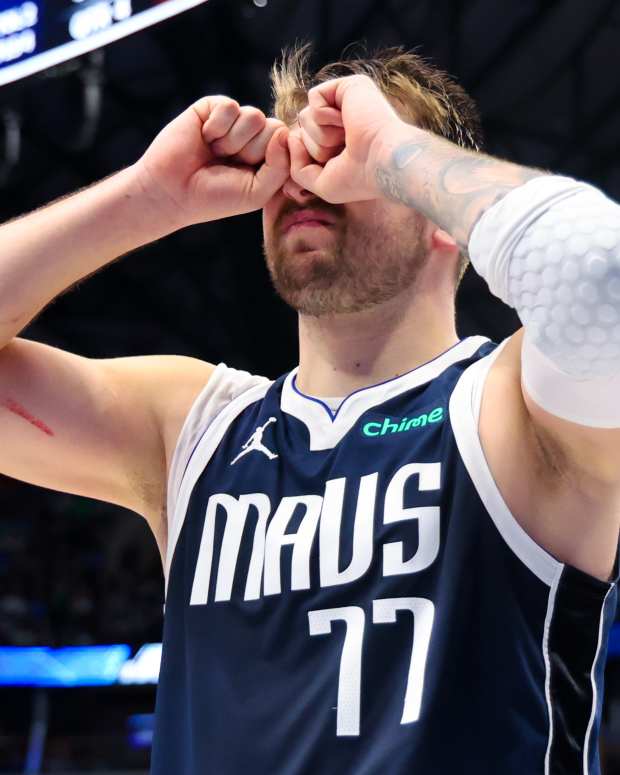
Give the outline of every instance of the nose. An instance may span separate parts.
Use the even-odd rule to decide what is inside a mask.
[[[299,204],[305,204],[316,196],[309,191],[303,188],[292,179],[290,176],[282,188],[283,194],[289,199]]]

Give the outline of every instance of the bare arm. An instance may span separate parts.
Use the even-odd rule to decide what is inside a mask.
[[[16,337],[0,351],[0,471],[14,478],[47,488],[93,498],[119,505],[142,515],[151,527],[163,555],[166,535],[166,481],[171,455],[183,421],[195,397],[208,381],[213,369],[211,364],[193,358],[169,355],[105,359],[89,359],[40,343]]]
[[[182,227],[260,208],[286,180],[289,167],[288,154],[276,136],[281,124],[253,108],[241,108],[233,99],[217,97],[201,99],[164,128],[137,163],[89,188],[0,227],[0,472],[45,487],[116,503],[145,516],[163,552],[165,545],[165,489],[168,467],[180,428],[194,398],[210,377],[214,366],[198,359],[169,355],[93,360],[15,336],[54,297],[75,282],[127,252]]]
[[[56,296],[76,282],[94,272],[123,254],[161,237],[178,227],[141,184],[136,167],[132,166],[117,173],[90,187],[0,227],[0,347],[5,345]]]
[[[0,227],[0,438],[0,472],[45,487],[108,501],[126,507],[146,517],[160,542],[165,455],[156,409],[135,370],[142,359],[91,360],[15,336],[60,292],[121,255],[171,231],[173,226],[149,198],[132,166],[88,188]]]
[[[275,136],[282,123],[264,117],[256,108],[241,108],[233,99],[218,96],[200,99],[164,128],[137,163],[90,187],[0,227],[0,348],[5,345],[53,298],[79,280],[124,254],[185,226],[258,209],[282,185],[288,173],[288,155]]]

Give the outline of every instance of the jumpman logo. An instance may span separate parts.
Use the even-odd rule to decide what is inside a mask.
[[[259,426],[242,446],[242,451],[234,459],[231,463],[232,466],[235,463],[242,457],[252,451],[259,451],[266,455],[270,459],[278,458],[278,455],[269,450],[262,442],[263,435],[265,430],[272,422],[277,422],[276,418],[272,416],[263,426]]]

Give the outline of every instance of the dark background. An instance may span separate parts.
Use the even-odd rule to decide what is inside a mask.
[[[511,3],[482,0],[271,0],[262,8],[247,0],[213,0],[199,7],[75,61],[0,89],[0,222],[29,211],[133,163],[166,123],[202,95],[222,93],[269,110],[268,72],[281,47],[298,39],[314,41],[317,65],[338,57],[351,42],[418,47],[418,52],[452,74],[479,103],[489,154],[589,181],[620,200],[620,4],[613,0],[526,0]],[[21,335],[93,358],[156,353],[185,354],[275,377],[297,363],[296,317],[272,292],[261,254],[260,214],[191,227],[125,257],[55,300]],[[0,476],[0,644],[18,645],[160,641],[163,582],[156,545],[143,519],[116,506],[44,490]],[[485,285],[470,269],[459,292],[457,324],[461,336],[479,332],[499,341],[518,327],[515,315],[488,293]],[[47,771],[60,771],[78,756],[68,738],[87,739],[88,714],[69,714],[69,704],[94,702],[74,693],[70,699],[53,699],[58,727],[47,748],[61,751],[47,761]],[[31,698],[26,690],[10,692],[11,716],[0,712],[0,771],[20,767]],[[614,672],[608,690],[607,743],[619,740]],[[133,759],[82,754],[81,767],[145,764]],[[117,707],[129,707],[125,694]]]

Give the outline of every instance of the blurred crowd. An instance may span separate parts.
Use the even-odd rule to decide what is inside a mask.
[[[160,558],[154,538],[143,518],[125,509],[89,499],[49,492],[0,476],[0,645],[30,646],[90,645],[96,643],[141,643],[161,640],[163,615],[163,578]]]

